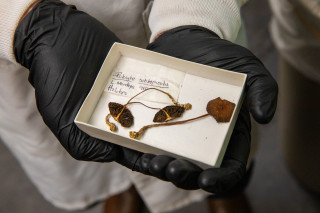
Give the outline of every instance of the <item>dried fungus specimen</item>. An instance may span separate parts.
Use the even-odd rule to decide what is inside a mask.
[[[109,102],[108,106],[109,108],[110,114],[107,115],[106,120],[106,124],[110,126],[110,130],[112,131],[116,131],[116,126],[112,123],[108,122],[108,119],[109,115],[110,115],[124,127],[128,127],[132,126],[133,122],[134,122],[134,118],[130,110],[125,106],[121,104],[113,102]]]
[[[205,117],[210,115],[214,117],[218,123],[223,122],[229,122],[232,116],[235,106],[235,104],[229,101],[221,99],[220,97],[217,98],[212,100],[208,102],[207,106],[207,110],[208,114],[206,114],[193,118],[187,120],[172,122],[156,124],[153,124],[142,127],[138,132],[134,132],[134,131],[129,132],[129,136],[132,138],[137,139],[148,129],[153,127],[177,125],[189,122],[198,119]]]
[[[108,126],[109,126],[110,130],[110,131],[115,132],[117,131],[117,128],[115,124],[108,121],[108,120],[110,116],[110,114],[109,114],[105,117],[105,121]]]
[[[153,109],[158,109],[163,112],[166,116],[165,121],[161,121],[163,116],[161,115],[156,115],[156,120],[159,120],[159,122],[163,122],[166,121],[171,120],[177,117],[180,117],[184,110],[188,110],[192,108],[192,105],[188,103],[186,104],[180,104],[168,93],[156,88],[149,88],[131,97],[125,105],[113,102],[110,102],[108,105],[110,113],[105,117],[105,121],[108,126],[109,126],[111,131],[115,132],[117,129],[116,125],[108,121],[110,115],[118,122],[124,127],[129,127],[133,124],[134,118],[132,114],[128,108],[127,109],[127,105],[135,103],[138,103],[143,105],[146,107]],[[133,98],[134,98],[142,93],[147,91],[148,90],[156,90],[161,92],[167,95],[175,105],[168,108],[169,112],[169,113],[166,111],[162,109],[150,107],[140,102],[131,102]],[[178,115],[180,111],[182,111],[183,110],[180,115]]]
[[[235,104],[227,100],[224,100],[219,97],[217,98],[212,100],[208,102],[206,110],[207,110],[208,114],[212,115],[216,120],[218,122],[229,122],[232,116],[235,106]]]
[[[185,112],[185,108],[180,106],[172,105],[168,106],[167,106],[161,109],[156,113],[154,117],[153,122],[167,122],[167,121],[183,116],[181,115]]]
[[[133,123],[134,122],[134,118],[132,114],[129,109],[125,106],[122,105],[118,103],[112,102],[111,101],[108,105],[110,112],[111,116],[117,121],[122,125],[120,126],[126,127],[130,127]]]
[[[134,139],[138,139],[146,130],[153,127],[164,126],[169,126],[182,124],[187,122],[191,121],[208,116],[210,114],[206,114],[195,118],[190,119],[181,121],[171,122],[155,124],[148,125],[143,127],[137,132],[131,131],[129,132],[129,136]]]

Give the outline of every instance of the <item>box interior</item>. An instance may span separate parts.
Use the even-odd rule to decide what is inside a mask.
[[[109,53],[89,94],[78,114],[75,121],[80,129],[95,137],[141,151],[157,154],[168,154],[176,157],[189,159],[202,167],[219,167],[236,119],[234,119],[227,123],[217,123],[213,117],[209,116],[180,125],[155,127],[147,130],[142,137],[137,140],[129,138],[129,131],[138,131],[141,127],[151,124],[154,116],[158,110],[149,109],[139,104],[127,105],[134,116],[134,125],[129,128],[121,127],[111,116],[109,121],[115,123],[119,130],[115,133],[110,131],[105,122],[105,117],[109,113],[108,102],[115,102],[124,104],[138,91],[148,87],[154,87],[165,90],[177,98],[179,103],[192,103],[192,109],[185,112],[182,117],[172,121],[185,120],[207,114],[206,106],[209,101],[218,97],[228,100],[237,104],[233,117],[237,116],[244,86],[246,75],[235,73],[186,61],[122,44],[115,44]],[[150,107],[162,108],[172,104],[171,100],[159,91],[149,90],[133,100],[142,102]],[[140,80],[133,83],[134,89],[128,84],[124,85],[130,77]],[[117,73],[121,73],[126,78],[119,81]]]

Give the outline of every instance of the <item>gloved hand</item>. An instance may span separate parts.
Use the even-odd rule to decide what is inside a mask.
[[[148,174],[148,169],[144,167],[145,163],[144,159],[148,159],[148,155],[99,140],[91,137],[80,130],[74,123],[74,119],[84,100],[92,86],[99,70],[109,50],[115,41],[120,40],[102,24],[88,15],[78,10],[73,6],[69,6],[59,1],[51,0],[39,2],[23,19],[16,30],[14,41],[14,53],[17,61],[30,70],[29,80],[35,89],[36,101],[38,109],[45,123],[55,135],[63,146],[70,154],[74,158],[80,160],[104,162],[115,161],[133,170]]]
[[[186,60],[247,74],[246,89],[246,99],[242,107],[222,163],[221,168],[212,168],[204,170],[193,164],[184,160],[179,160],[166,156],[155,156],[151,162],[150,169],[151,174],[165,180],[171,181],[178,187],[186,189],[196,189],[200,187],[205,190],[219,195],[228,194],[238,188],[246,173],[246,166],[248,157],[250,150],[250,133],[251,129],[249,112],[258,123],[268,123],[272,118],[276,109],[278,88],[277,84],[260,60],[247,49],[226,40],[221,39],[214,33],[202,27],[196,26],[182,26],[165,32],[161,35],[152,43],[148,45],[147,49]]]

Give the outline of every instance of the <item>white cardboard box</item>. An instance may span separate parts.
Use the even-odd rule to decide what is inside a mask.
[[[92,88],[85,100],[75,119],[76,125],[83,131],[92,136],[103,140],[146,153],[164,154],[179,158],[187,159],[197,164],[203,168],[220,166],[234,126],[242,102],[246,75],[228,71],[183,60],[135,47],[118,43],[115,43],[109,52],[104,62]],[[117,102],[124,105],[131,97],[146,88],[155,87],[168,92],[181,103],[192,103],[192,109],[185,112],[182,117],[172,121],[184,120],[206,114],[206,106],[209,101],[218,97],[228,100],[236,104],[231,120],[227,123],[219,123],[211,116],[180,125],[159,127],[148,129],[141,138],[137,140],[129,138],[129,131],[137,131],[144,125],[153,124],[152,120],[156,110],[148,109],[136,103],[128,106],[134,117],[134,125],[129,128],[122,127],[110,117],[109,121],[117,124],[118,132],[111,132],[105,122],[105,116],[109,113],[108,102]],[[140,101],[150,106],[161,108],[172,103],[167,96],[154,90],[149,90],[133,100]]]

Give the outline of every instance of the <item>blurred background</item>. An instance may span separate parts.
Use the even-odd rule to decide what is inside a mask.
[[[302,187],[299,183],[290,173],[284,161],[279,139],[278,118],[279,108],[272,122],[266,125],[259,125],[259,131],[261,139],[255,159],[255,164],[251,180],[246,190],[246,195],[254,213],[286,212],[295,213],[316,213],[320,212],[320,196],[316,195]],[[2,142],[0,142],[0,212],[20,213],[36,213],[40,212],[53,213],[63,213],[68,212],[56,208],[46,201],[32,184],[21,168],[19,164]],[[278,54],[271,40],[269,31],[270,11],[268,1],[262,0],[252,0],[242,8],[242,12],[247,32],[248,42],[248,46],[251,51],[258,56],[276,79],[278,78]],[[173,213],[178,213],[182,212],[186,213],[207,212],[206,204],[204,202],[191,205]],[[100,213],[102,210],[102,205],[98,204],[89,210],[78,211],[84,213]]]

